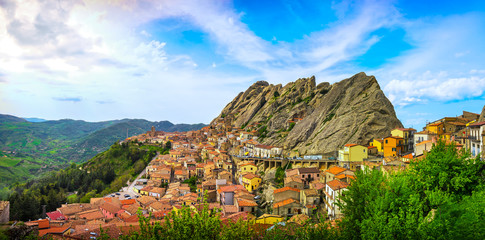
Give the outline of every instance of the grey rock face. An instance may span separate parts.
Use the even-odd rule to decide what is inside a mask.
[[[263,81],[255,83],[247,90],[239,95],[223,109],[219,117],[230,116],[235,127],[250,126],[255,130],[264,130],[260,141],[266,144],[282,146],[286,152],[294,155],[317,154],[331,154],[347,143],[366,144],[373,138],[380,138],[388,136],[391,130],[397,127],[402,127],[402,123],[397,118],[393,106],[384,94],[374,76],[368,76],[364,73],[359,73],[349,78],[333,84],[326,82],[316,85],[314,77],[299,79],[284,86],[278,85],[271,85]]]

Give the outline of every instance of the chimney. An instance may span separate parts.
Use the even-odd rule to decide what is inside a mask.
[[[41,217],[44,218],[46,218],[46,205],[42,205],[42,213]]]

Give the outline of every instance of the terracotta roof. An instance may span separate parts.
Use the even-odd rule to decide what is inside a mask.
[[[306,189],[302,190],[307,197],[312,196],[318,196],[318,194],[317,190],[313,189]]]
[[[296,176],[288,176],[290,177],[286,177],[284,180],[285,184],[287,183],[294,182],[303,183],[302,179],[300,177]]]
[[[171,205],[167,204],[157,201],[152,203],[149,206],[149,207],[154,209],[154,211],[160,211],[169,210],[171,209]]]
[[[237,207],[234,205],[225,205],[223,206],[223,210],[225,214],[225,215],[234,214],[232,213],[237,213],[238,211]]]
[[[468,125],[471,127],[474,126],[472,127],[476,126],[480,126],[485,125],[485,121],[481,121],[483,122],[479,122]]]
[[[343,146],[348,147],[356,146],[358,144],[346,144]]]
[[[153,202],[157,200],[153,197],[149,196],[142,196],[138,198],[137,197],[137,201],[143,205],[148,205]]]
[[[46,213],[48,217],[52,220],[64,220],[68,219],[60,212],[58,211],[54,211],[52,212]]]
[[[326,172],[328,172],[334,175],[336,175],[342,172],[347,170],[347,169],[337,166],[332,166],[332,167],[326,170]]]
[[[299,215],[295,215],[288,220],[288,222],[292,222],[297,223],[301,225],[307,222],[307,221],[310,217],[305,214],[297,214]]]
[[[432,142],[431,140],[425,140],[427,141],[423,141],[421,142],[416,144],[416,146],[418,146]]]
[[[251,173],[247,173],[243,175],[243,178],[249,179],[260,178],[258,175]]]
[[[39,230],[39,237],[45,236],[47,234],[61,234],[67,231],[70,227],[68,226],[64,227],[56,227],[45,229],[43,229]]]
[[[130,206],[129,204],[125,210],[131,214],[132,215],[136,215],[137,212],[140,207],[141,207],[140,204],[136,203],[131,205]]]
[[[292,203],[296,203],[299,201],[292,199],[288,199],[281,201],[273,204],[273,208],[276,208],[285,206]]]
[[[402,157],[408,159],[413,159],[414,157],[412,153],[409,154],[405,155]]]
[[[147,186],[143,188],[139,191],[149,192],[147,191],[149,191],[154,187],[152,186]]]
[[[246,163],[239,166],[242,167],[246,166],[251,165],[256,167],[257,166],[253,163]]]
[[[325,184],[320,182],[315,182],[311,183],[311,186],[313,189],[320,190],[325,188]]]
[[[92,220],[104,218],[104,216],[100,210],[101,209],[93,209],[95,210],[90,210],[83,212],[77,214],[78,218],[89,220]]]
[[[251,219],[252,217],[254,220],[254,215],[253,217],[250,213],[243,211],[245,212],[240,212],[232,214],[229,215],[221,219],[223,223],[225,223],[229,221],[237,222],[238,220],[242,220],[246,221]]]
[[[127,199],[123,200],[120,200],[121,204],[124,205],[130,205],[136,203],[136,200],[134,199]]]
[[[338,179],[342,179],[347,178],[355,179],[355,176],[346,174],[338,174],[340,175],[336,175],[337,180]]]
[[[240,185],[228,185],[230,186],[226,186],[220,187],[218,191],[221,192],[234,192],[238,189],[244,189],[244,186]]]
[[[48,228],[50,227],[50,223],[48,219],[43,219],[34,221],[26,222],[26,225],[37,225],[39,229],[43,229]]]
[[[376,148],[376,146],[367,146],[368,149]]]
[[[114,214],[121,210],[121,209],[117,207],[110,203],[107,202],[103,203],[100,207],[100,208],[105,210],[109,212]]]
[[[341,181],[337,179],[335,179],[331,181],[326,183],[329,187],[333,189],[334,191],[337,190],[344,188],[346,188],[348,185],[348,183]]]
[[[68,215],[72,215],[76,213],[91,209],[93,209],[92,208],[91,204],[68,204],[67,206],[56,209],[62,213],[62,214],[66,216]]]
[[[286,191],[293,191],[300,192],[300,190],[292,187],[287,187],[289,186],[278,189],[274,190],[274,194],[280,193]]]
[[[249,200],[241,198],[237,198],[237,202],[239,207],[251,207],[258,206],[258,204],[256,202]]]

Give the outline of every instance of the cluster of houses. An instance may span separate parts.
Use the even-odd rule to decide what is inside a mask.
[[[460,117],[446,117],[427,124],[423,131],[419,132],[412,128],[397,128],[392,130],[386,138],[374,139],[366,146],[349,143],[338,150],[338,156],[332,164],[315,166],[311,164],[291,169],[284,169],[284,178],[283,183],[272,189],[270,196],[262,194],[263,190],[265,172],[254,162],[242,157],[236,159],[232,156],[247,156],[262,159],[269,158],[283,160],[281,147],[260,144],[257,139],[258,131],[247,131],[258,127],[258,122],[244,128],[232,127],[230,119],[221,118],[211,125],[196,131],[168,133],[152,129],[144,134],[125,139],[143,144],[166,144],[170,141],[171,149],[168,154],[158,156],[150,162],[146,169],[145,177],[137,180],[132,189],[139,197],[132,199],[121,200],[117,197],[91,198],[90,203],[61,205],[56,211],[47,213],[45,219],[28,222],[29,225],[38,227],[40,237],[49,234],[53,236],[66,235],[76,239],[95,238],[100,235],[100,226],[114,238],[138,229],[138,213],[152,217],[151,221],[159,221],[172,212],[176,212],[185,206],[199,212],[203,206],[208,206],[210,211],[216,211],[226,220],[248,219],[257,224],[274,224],[285,219],[300,219],[312,217],[318,212],[324,213],[331,219],[341,218],[342,214],[336,202],[355,177],[355,171],[365,169],[378,169],[386,173],[404,170],[410,160],[421,157],[432,148],[434,142],[441,138],[459,148],[465,147],[471,150],[474,157],[482,154],[485,131],[485,122],[478,122],[478,114],[465,112]]]

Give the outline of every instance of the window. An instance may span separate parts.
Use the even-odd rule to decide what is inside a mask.
[[[396,151],[396,148],[392,148],[392,151]]]
[[[387,138],[385,142],[387,145],[388,141]]]

